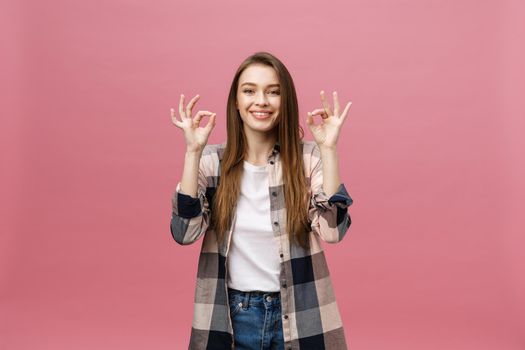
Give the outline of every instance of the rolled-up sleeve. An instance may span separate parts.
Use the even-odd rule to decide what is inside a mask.
[[[336,243],[342,240],[351,224],[351,218],[348,212],[348,207],[354,202],[348,193],[343,183],[340,184],[336,192],[328,198],[327,194],[323,190],[322,158],[312,155],[312,162],[313,166],[310,173],[311,196],[309,210],[309,219],[311,223],[312,231],[316,232],[323,240],[329,243]]]
[[[206,196],[207,182],[206,176],[203,172],[203,160],[201,159],[199,168],[197,198],[184,193],[180,189],[180,181],[177,185],[172,198],[172,213],[170,227],[171,233],[175,241],[182,245],[186,245],[191,244],[198,240],[208,229],[210,217],[210,211],[209,202]]]

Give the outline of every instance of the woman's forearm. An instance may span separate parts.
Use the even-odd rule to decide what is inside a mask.
[[[202,154],[202,150],[198,151],[186,151],[185,156],[183,171],[180,188],[181,192],[182,192],[193,197],[197,197],[198,183],[199,165]]]
[[[323,172],[323,189],[328,197],[332,196],[337,190],[340,184],[339,169],[338,153],[336,148],[326,148],[320,147],[320,151],[321,155]]]

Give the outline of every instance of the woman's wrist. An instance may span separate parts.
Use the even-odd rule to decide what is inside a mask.
[[[198,155],[200,157],[202,154],[204,147],[199,147],[197,148],[186,148],[186,155],[189,156],[193,156]]]

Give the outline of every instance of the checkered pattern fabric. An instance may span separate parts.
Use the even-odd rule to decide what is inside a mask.
[[[278,243],[281,266],[280,276],[283,335],[286,350],[322,349],[337,350],[347,349],[343,327],[321,242],[335,243],[342,240],[352,221],[347,209],[353,201],[341,183],[336,193],[328,197],[322,188],[323,178],[319,146],[314,141],[302,141],[305,175],[310,187],[309,219],[311,223],[310,249],[306,250],[289,240],[286,229],[286,213],[282,177],[282,164],[279,153],[280,147],[277,143],[268,159],[269,187],[271,206],[271,220],[275,239]],[[192,244],[204,235],[199,258],[194,303],[194,311],[189,348],[197,350],[206,349],[233,349],[233,331],[229,311],[227,291],[227,259],[231,235],[235,230],[235,216],[223,244],[218,243],[216,234],[209,226],[211,205],[220,177],[220,163],[226,144],[206,144],[200,159],[197,198],[180,192],[180,181],[172,199],[171,233],[176,242],[182,245]]]

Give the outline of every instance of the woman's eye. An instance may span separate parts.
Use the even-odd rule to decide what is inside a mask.
[[[280,93],[280,91],[278,90],[272,90],[274,91],[270,91],[268,92],[275,95],[279,95]],[[252,89],[244,89],[243,92],[246,93],[252,93],[255,91]]]

